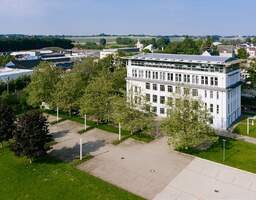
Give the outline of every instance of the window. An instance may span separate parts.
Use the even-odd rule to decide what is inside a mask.
[[[212,100],[213,96],[213,91],[210,91],[210,97]]]
[[[213,104],[210,104],[210,112],[213,113]]]
[[[212,87],[214,84],[214,78],[213,77],[209,78],[211,79],[210,84]]]
[[[160,104],[165,104],[165,97],[164,96],[160,96]]]
[[[165,72],[160,72],[160,80],[165,80]]]
[[[146,89],[150,89],[150,83],[146,83]]]
[[[196,89],[192,89],[192,96],[198,96],[198,90]]]
[[[208,85],[208,77],[205,77],[205,85]]]
[[[157,107],[152,107],[152,112],[155,113],[157,112]]]
[[[207,103],[205,103],[205,110],[207,110]]]
[[[203,75],[201,78],[201,83],[202,85],[205,84],[205,80]]]
[[[164,108],[160,108],[160,114],[165,114],[165,109]]]
[[[184,75],[184,82],[187,82],[187,75]]]
[[[160,91],[165,91],[165,85],[160,85]]]
[[[215,86],[218,86],[218,79],[219,78],[215,77]]]
[[[173,91],[173,87],[169,85],[168,88],[168,92],[172,93]]]
[[[153,102],[156,103],[157,103],[157,95],[153,95]]]
[[[179,82],[183,81],[182,80],[182,76],[183,75],[179,74]]]
[[[167,76],[167,80],[173,81],[173,73],[168,73]]]
[[[178,82],[178,74],[175,74],[175,82]]]
[[[187,82],[190,83],[190,75],[187,75]]]
[[[184,93],[185,95],[189,95],[190,93],[190,89],[188,88],[184,88]]]
[[[216,110],[217,114],[219,114],[219,106],[218,104]]]
[[[211,124],[213,124],[213,117],[210,117],[209,122]]]
[[[157,80],[158,78],[158,72],[155,72],[155,76]]]
[[[153,84],[153,90],[157,90],[157,84]]]
[[[205,98],[207,98],[207,90],[205,90]]]
[[[146,94],[146,101],[148,101],[149,103],[150,99],[150,94]]]
[[[218,100],[219,98],[219,92],[217,90],[216,97]]]
[[[134,88],[135,93],[139,92],[138,91],[138,87],[136,85]]]

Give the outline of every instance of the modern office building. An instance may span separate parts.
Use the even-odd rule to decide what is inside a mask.
[[[189,90],[189,95],[193,98],[200,99],[210,112],[212,116],[211,122],[213,127],[217,129],[228,129],[234,121],[240,117],[241,113],[241,87],[239,61],[232,57],[192,55],[159,54],[153,53],[151,54],[143,54],[137,55],[127,58],[127,93],[133,96],[136,102],[136,96],[144,95],[151,103],[153,112],[155,112],[158,116],[163,117],[167,115],[167,111],[169,107],[166,102],[171,100],[174,101],[177,94],[183,95],[185,90]]]

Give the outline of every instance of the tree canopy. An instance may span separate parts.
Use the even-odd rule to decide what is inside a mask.
[[[195,147],[205,142],[211,142],[216,140],[215,133],[214,135],[214,130],[209,126],[211,119],[210,115],[202,103],[192,99],[186,95],[184,96],[177,97],[175,102],[175,106],[168,104],[172,106],[170,110],[166,119],[161,122],[161,129],[168,137],[169,144],[173,147],[177,149],[182,149],[191,147]]]
[[[18,117],[16,128],[14,134],[14,143],[12,147],[13,151],[19,156],[25,156],[29,158],[32,162],[32,159],[40,157],[46,155],[47,151],[49,150],[49,146],[47,144],[50,140],[49,132],[48,127],[48,123],[46,117],[44,117],[42,113],[38,111],[30,111]]]
[[[85,86],[85,82],[83,80],[81,76],[81,74],[72,72],[66,72],[57,83],[55,89],[52,96],[53,96],[53,103],[55,107],[58,107],[62,110],[66,112],[71,112],[72,109],[78,109],[79,107],[79,100],[83,94]]]
[[[2,141],[7,141],[13,137],[13,132],[15,128],[15,123],[16,117],[12,109],[8,104],[4,104],[2,101],[0,104],[0,143],[4,142]]]
[[[27,88],[26,88],[28,95],[28,103],[32,106],[36,107],[40,105],[43,102],[51,104],[53,100],[53,98],[52,94],[54,93],[56,86],[57,83],[60,79],[60,75],[62,72],[59,68],[53,67],[48,63],[44,62],[43,62],[39,64],[39,65],[35,70],[31,77],[31,81]]]
[[[249,55],[246,50],[245,48],[239,48],[238,51],[238,55],[237,53],[238,58],[242,59],[246,59],[250,56]]]
[[[97,122],[108,121],[110,112],[110,98],[113,94],[113,88],[112,86],[113,84],[108,73],[104,73],[102,72],[89,83],[83,96],[80,101],[80,111],[82,114],[86,114],[93,115],[97,120]]]

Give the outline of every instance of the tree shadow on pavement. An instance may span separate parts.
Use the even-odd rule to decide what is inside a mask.
[[[64,147],[60,149],[53,149],[50,153],[50,155],[52,155],[65,162],[71,162],[79,157],[80,153],[80,146],[78,143],[74,146],[69,148],[68,147]],[[102,147],[106,145],[106,144],[105,140],[98,140],[96,141],[90,141],[83,144],[82,147],[83,155],[89,154],[96,151]]]

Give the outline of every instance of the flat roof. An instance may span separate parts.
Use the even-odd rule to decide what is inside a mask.
[[[34,70],[24,69],[16,69],[10,68],[4,67],[6,68],[0,68],[0,76],[5,76],[17,74],[24,73],[30,73]]]
[[[204,63],[223,64],[225,64],[229,62],[239,60],[237,59],[232,57],[216,56],[195,55],[176,54],[171,54],[153,53],[148,53],[146,54],[141,54],[130,57],[127,59],[144,60],[158,61],[162,61],[183,62],[187,62]]]

